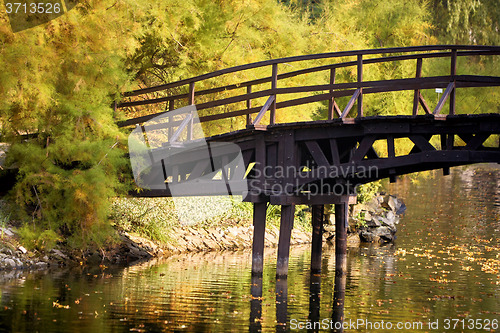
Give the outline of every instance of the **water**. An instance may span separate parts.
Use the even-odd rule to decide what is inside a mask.
[[[0,332],[183,332],[308,331],[298,327],[306,324],[309,317],[321,322],[324,329],[334,314],[333,305],[334,267],[335,263],[333,247],[325,247],[321,283],[309,274],[310,253],[307,247],[292,247],[288,281],[274,281],[276,250],[267,249],[262,284],[262,297],[252,299],[251,288],[258,292],[258,281],[250,280],[251,258],[249,251],[178,255],[162,261],[153,261],[124,269],[100,267],[22,274],[13,272],[0,274]],[[395,328],[399,321],[407,324],[405,332],[432,331],[428,323],[438,324],[436,332],[478,332],[479,323],[488,325],[491,330],[500,318],[500,241],[500,170],[496,165],[479,168],[453,170],[452,175],[420,178],[415,183],[409,178],[387,186],[388,191],[402,197],[408,208],[399,228],[396,244],[382,247],[370,246],[349,249],[344,311],[345,323],[363,321],[355,330],[346,328],[345,332],[362,331],[390,332],[388,322]]]

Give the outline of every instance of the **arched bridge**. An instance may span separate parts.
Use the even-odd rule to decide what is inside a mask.
[[[151,165],[159,166],[143,170],[138,178],[160,180],[160,185],[140,192],[141,196],[171,196],[176,185],[196,180],[196,185],[178,189],[175,195],[244,194],[245,200],[255,202],[254,273],[261,272],[266,203],[282,205],[282,218],[277,273],[285,276],[287,267],[289,232],[293,223],[293,204],[313,204],[313,223],[316,235],[320,231],[324,204],[336,203],[339,256],[342,251],[348,202],[357,185],[387,177],[393,181],[397,175],[432,169],[443,169],[445,175],[454,166],[485,162],[500,162],[500,103],[493,109],[474,114],[460,108],[458,97],[462,88],[500,87],[500,77],[466,73],[457,65],[464,59],[476,60],[500,55],[500,46],[463,46],[445,45],[378,49],[297,56],[243,65],[170,83],[128,92],[115,108],[117,114],[128,119],[119,123],[121,127],[135,126],[148,146]],[[402,94],[407,100],[407,108],[391,115],[392,110],[369,104],[382,94]],[[297,121],[298,110],[307,108],[312,103],[318,103],[317,120],[311,121],[311,107],[306,121]],[[182,117],[174,110],[187,105],[195,105],[198,117],[194,117],[192,109]],[[430,103],[429,90],[440,92],[438,102]],[[394,77],[381,77],[380,67],[394,73]],[[235,144],[239,149],[231,149],[221,143]],[[243,163],[232,163],[239,156]],[[207,134],[199,133],[200,126]]]
[[[180,106],[194,104],[200,114],[199,120],[203,125],[212,123],[218,135],[208,135],[206,142],[232,142],[240,147],[246,170],[242,173],[227,167],[225,176],[185,190],[182,195],[227,194],[227,179],[235,181],[238,176],[249,184],[248,201],[270,200],[274,203],[297,201],[291,198],[316,191],[326,195],[329,189],[352,191],[357,184],[413,172],[441,168],[448,172],[449,167],[474,163],[500,161],[498,138],[490,139],[494,146],[485,147],[484,143],[491,137],[500,133],[499,106],[485,114],[456,114],[456,92],[460,88],[500,86],[500,76],[457,75],[457,60],[468,57],[495,56],[500,53],[500,47],[468,46],[426,46],[330,53],[283,58],[239,66],[159,86],[142,89],[126,93],[125,100],[115,106],[119,109],[125,109],[128,114],[149,113],[121,122],[120,126],[141,125]],[[213,172],[212,166],[203,159],[199,149],[191,149],[174,163],[179,165],[179,175],[173,170],[166,170],[166,187],[140,192],[144,196],[170,196],[169,185],[202,177]],[[391,115],[390,110],[384,110],[384,115],[364,116],[364,96],[399,91],[413,91],[412,109],[406,114]],[[277,114],[283,112],[282,119],[286,119],[287,108],[301,106],[316,102],[325,102],[326,119],[289,123],[277,123]],[[415,64],[415,77],[365,81],[363,73],[382,65],[391,66],[402,62]],[[191,123],[172,118],[167,123],[150,130],[153,136],[161,134],[165,143],[175,134],[185,136],[185,142],[200,140],[194,136]],[[449,75],[423,76],[424,60],[429,62],[437,58],[445,59],[440,64],[448,63]],[[431,107],[422,94],[422,90],[438,88],[443,92],[437,104]],[[338,82],[336,73],[341,70],[355,71],[355,82]],[[259,78],[228,84],[241,76],[243,72],[247,77],[262,74]],[[396,154],[397,141],[405,142],[406,152]],[[351,96],[342,109],[335,99]],[[302,68],[294,71],[278,72],[280,68]],[[263,98],[265,102],[255,107],[255,101]],[[224,152],[219,152],[218,159],[222,161]],[[198,91],[196,86],[210,86]],[[150,147],[157,150],[168,149],[164,147]],[[325,63],[319,67],[310,64]],[[322,78],[330,82],[317,82]],[[245,108],[238,109],[244,102]]]

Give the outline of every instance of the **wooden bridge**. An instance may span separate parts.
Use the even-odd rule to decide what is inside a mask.
[[[500,86],[500,77],[458,73],[457,62],[464,58],[492,57],[500,55],[500,46],[456,46],[446,45],[380,49],[307,55],[264,61],[235,67],[175,82],[125,93],[123,100],[114,104],[116,115],[128,119],[119,123],[121,127],[140,126],[145,133],[144,123],[162,115],[168,118],[168,126],[155,129],[168,139],[183,137],[186,143],[205,140],[209,146],[217,142],[234,143],[240,148],[245,169],[227,163],[235,158],[235,153],[221,150],[212,154],[216,162],[209,163],[200,157],[200,150],[191,149],[178,156],[166,166],[163,159],[157,160],[162,166],[164,187],[138,192],[142,196],[171,196],[171,186],[192,180],[202,179],[195,188],[187,188],[182,195],[214,195],[228,193],[228,182],[245,183],[245,191],[230,193],[244,195],[244,200],[254,202],[253,274],[262,274],[266,209],[268,204],[281,205],[281,224],[278,251],[277,276],[287,276],[289,246],[295,204],[312,204],[313,239],[311,268],[313,272],[320,271],[323,212],[324,204],[335,204],[337,273],[345,272],[346,234],[348,205],[354,202],[357,185],[388,177],[394,182],[397,175],[440,168],[447,175],[450,167],[475,163],[492,162],[499,163],[500,106],[481,114],[457,112],[457,96],[462,88]],[[395,92],[406,94],[409,106],[406,114],[390,115],[392,110],[381,110],[380,114],[364,114],[371,96]],[[279,119],[287,119],[287,109],[323,102],[324,119],[280,124]],[[209,133],[206,138],[196,137],[192,118],[183,119],[169,118],[169,112],[186,105],[195,105],[202,125]],[[415,69],[410,77],[396,75],[392,78],[365,79],[378,76],[377,66],[398,68],[396,64],[409,64]],[[442,94],[435,106],[424,98],[424,90],[442,89]],[[425,66],[433,61],[448,64],[431,73]],[[217,169],[222,170],[222,177],[207,180],[204,176]],[[399,141],[405,141],[408,148],[403,154],[397,150]],[[170,150],[174,147],[150,146],[151,151]],[[338,82],[340,78],[350,78],[352,82]]]

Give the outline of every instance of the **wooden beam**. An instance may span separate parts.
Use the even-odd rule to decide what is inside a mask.
[[[426,114],[431,114],[431,113],[430,109],[422,95],[420,91],[419,92],[419,101],[424,110]]]
[[[313,158],[316,162],[318,166],[330,166],[330,164],[324,154],[317,141],[305,141],[305,144],[308,150]]]
[[[262,119],[269,108],[275,100],[275,96],[273,95],[271,95],[263,106],[254,120],[253,125],[258,125]]]
[[[476,150],[481,147],[484,142],[490,137],[491,133],[478,133],[467,142],[465,149],[470,150]]]
[[[362,138],[358,148],[355,150],[353,155],[351,159],[351,161],[356,162],[358,162],[362,160],[366,155],[370,149],[373,145],[377,138],[375,135],[367,135]]]
[[[434,111],[433,112],[434,115],[436,115],[440,113],[444,104],[449,97],[451,93],[454,89],[455,88],[455,84],[454,82],[450,82],[447,87],[445,91],[439,101]]]
[[[360,94],[360,88],[358,89],[356,89],[350,100],[343,111],[341,115],[341,118],[344,119],[348,114],[351,109],[358,98]]]
[[[339,151],[336,139],[331,139],[329,140],[330,144],[330,148],[332,157],[332,165],[337,166],[341,165],[340,164],[340,160]]]
[[[348,204],[357,204],[357,197],[354,195],[347,195],[325,194],[319,194],[312,196],[305,194],[299,194],[301,195],[289,196],[275,196],[271,195],[269,199],[271,205],[297,205],[301,204],[306,205],[316,205],[335,204],[339,203],[348,202]]]
[[[394,136],[392,135],[388,135],[387,138],[387,144],[388,158],[395,158],[395,145]]]
[[[428,139],[427,139],[420,135],[409,135],[408,137],[415,145],[419,149],[423,152],[426,151],[434,151],[436,150],[434,146],[433,145],[429,143]]]

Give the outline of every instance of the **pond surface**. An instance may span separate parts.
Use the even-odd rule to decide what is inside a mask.
[[[322,277],[311,277],[309,273],[310,254],[309,247],[292,247],[288,281],[275,281],[276,250],[267,248],[262,281],[251,280],[251,251],[179,255],[160,261],[153,261],[127,268],[83,268],[24,274],[13,272],[0,274],[0,332],[182,332],[315,331],[306,329],[308,318],[321,322],[320,331],[330,331],[329,320],[334,316],[333,299],[335,255],[333,247],[324,246]],[[407,205],[407,212],[400,224],[396,244],[383,247],[369,246],[349,249],[348,256],[344,314],[346,323],[352,323],[344,332],[391,332],[401,322],[405,332],[463,332],[498,331],[500,316],[500,241],[500,168],[495,165],[486,167],[455,169],[450,176],[444,177],[438,172],[427,178],[418,178],[416,182],[407,177],[386,186],[388,192],[400,196]],[[262,298],[257,294],[261,282]]]

